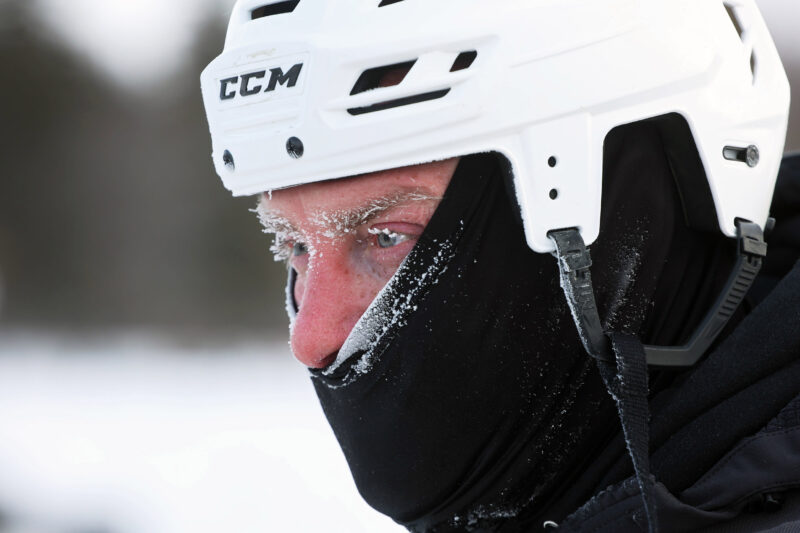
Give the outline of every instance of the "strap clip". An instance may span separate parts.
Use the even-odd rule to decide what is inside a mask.
[[[570,228],[548,232],[548,237],[554,242],[561,276],[561,286],[564,292],[582,343],[587,352],[596,359],[607,362],[613,361],[612,353],[601,324],[597,308],[591,279],[590,268],[592,264],[589,250],[587,249],[578,229]]]

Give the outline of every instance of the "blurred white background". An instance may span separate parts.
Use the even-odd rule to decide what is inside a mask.
[[[289,355],[283,319],[272,319],[261,333],[257,326],[218,335],[204,326],[216,318],[202,315],[189,333],[171,334],[123,314],[110,326],[91,313],[78,327],[63,319],[72,309],[41,321],[38,312],[52,311],[53,305],[36,303],[31,312],[14,314],[27,297],[14,295],[13,276],[8,279],[10,322],[0,325],[0,533],[98,533],[311,532],[385,532],[402,530],[361,502],[334,437],[324,418],[305,370]],[[221,29],[233,0],[24,0],[37,13],[33,27],[40,36],[86,61],[129,97],[133,110],[182,73],[211,24]],[[797,93],[800,86],[800,16],[796,0],[759,0]],[[5,227],[0,216],[0,270],[15,271],[14,245],[4,256],[3,242],[14,242],[14,224]],[[787,149],[800,149],[799,109],[795,106]],[[274,299],[276,309],[283,306],[275,291],[264,297],[256,286],[244,288],[258,307],[261,299]],[[214,180],[206,145],[191,154],[210,173],[202,179]],[[199,96],[199,70],[177,80]],[[223,315],[236,306],[237,292],[233,304],[208,303]],[[202,278],[185,290],[192,294],[210,283]],[[186,222],[175,239],[183,239],[196,224]],[[279,269],[270,272],[278,286],[283,282]],[[220,186],[209,192],[228,202]],[[237,269],[248,261],[231,253]],[[129,238],[111,238],[110,243],[129,243]],[[208,45],[219,51],[221,40]],[[158,256],[171,245],[152,253]],[[193,131],[203,128],[199,119]]]
[[[305,370],[291,358],[287,345],[252,341],[179,343],[171,339],[132,333],[84,338],[34,336],[6,333],[0,341],[0,502],[4,515],[0,528],[3,533],[64,533],[373,532],[405,530],[368,507],[358,496],[341,452],[325,420]]]

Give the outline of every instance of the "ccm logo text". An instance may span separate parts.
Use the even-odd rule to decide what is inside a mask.
[[[265,88],[263,83],[258,83],[258,80],[262,80],[266,78],[267,74],[266,70],[257,71],[235,77],[223,79],[220,83],[220,100],[230,100],[235,98],[237,94],[243,97],[251,96],[263,92],[270,92],[275,91],[279,84],[288,88],[294,87],[297,83],[304,63],[299,63],[291,67],[287,72],[283,72],[282,68],[275,68],[269,69],[270,76]]]

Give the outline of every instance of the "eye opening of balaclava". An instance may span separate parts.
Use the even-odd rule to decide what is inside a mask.
[[[614,409],[592,360],[585,355],[561,291],[556,261],[548,255],[535,253],[527,247],[514,200],[495,153],[463,157],[445,196],[415,248],[355,327],[332,368],[310,371],[320,402],[343,450],[360,493],[371,506],[414,531],[474,531],[500,528],[504,523],[533,524],[546,512],[567,512],[584,501],[594,489],[592,482],[577,482],[600,447],[619,431]],[[661,278],[688,277],[685,288],[696,295],[705,278],[696,271],[693,253],[707,244],[702,240],[685,238],[683,214],[657,128],[642,124],[611,139],[614,159],[607,163],[600,238],[592,247],[598,306],[607,327],[644,335],[665,344],[677,342],[690,326],[652,318],[654,306],[679,315],[695,305],[686,297],[663,292]],[[291,272],[286,307],[293,312]],[[674,248],[690,248],[675,260]]]

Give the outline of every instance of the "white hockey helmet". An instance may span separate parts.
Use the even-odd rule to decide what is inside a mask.
[[[569,227],[577,227],[588,245],[599,233],[604,139],[614,127],[659,117],[679,117],[695,158],[706,177],[720,230],[735,237],[737,217],[765,226],[784,144],[789,106],[789,85],[779,57],[754,0],[436,0],[239,0],[234,7],[224,50],[202,73],[202,87],[213,143],[213,159],[226,187],[237,196],[481,152],[498,152],[509,160],[529,244],[537,253],[554,250],[548,231]],[[381,77],[388,71],[396,73],[389,84]]]

